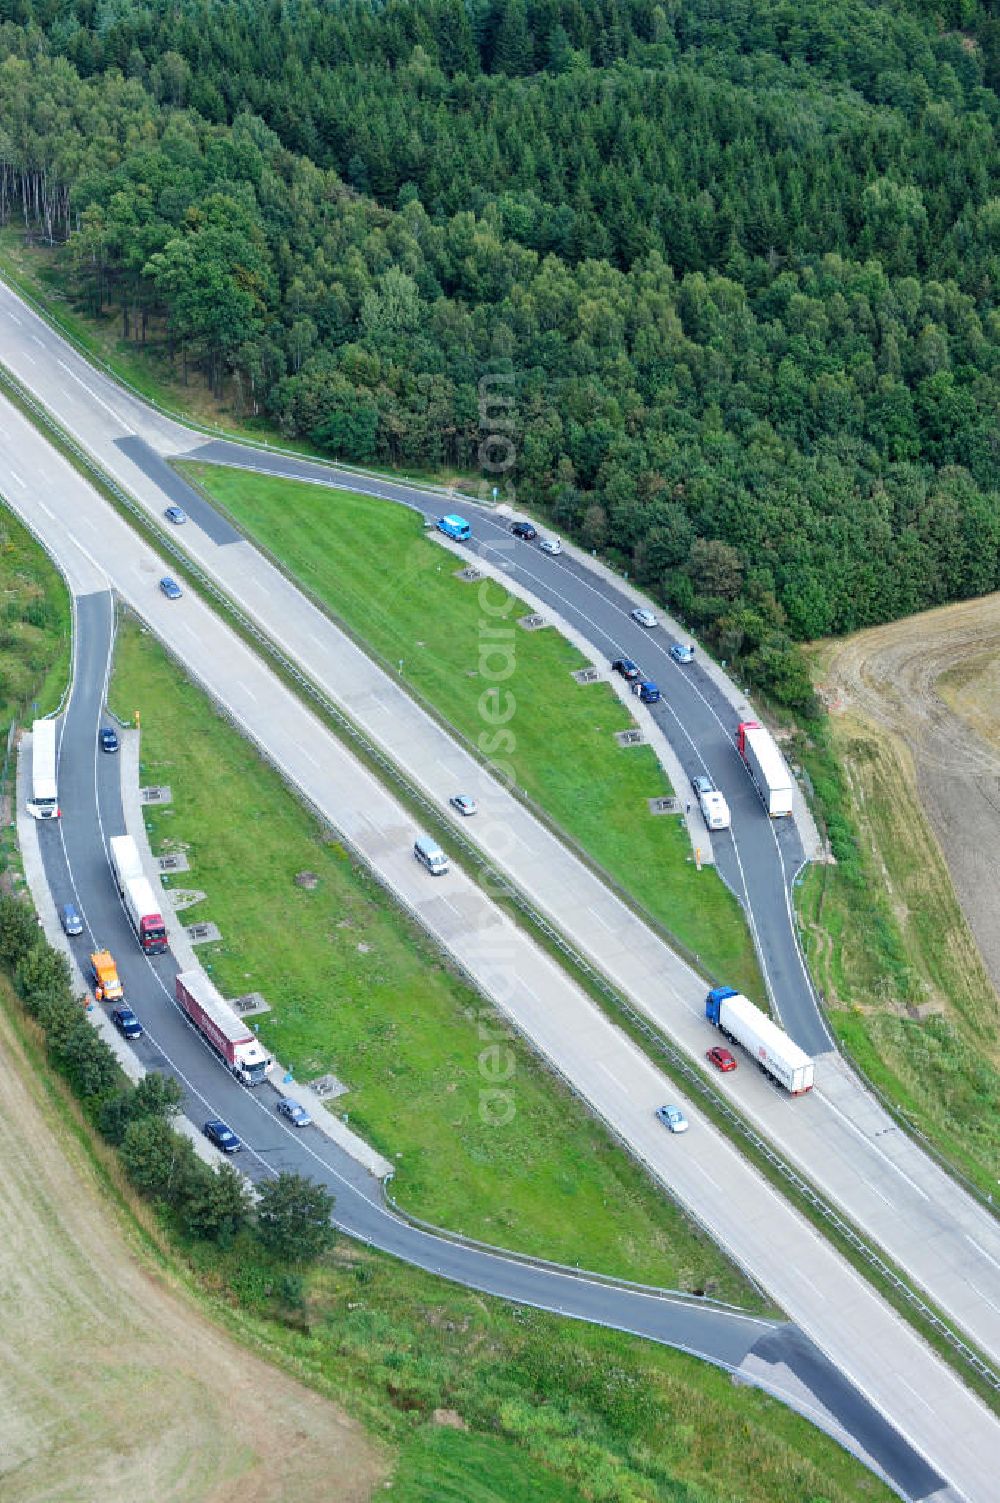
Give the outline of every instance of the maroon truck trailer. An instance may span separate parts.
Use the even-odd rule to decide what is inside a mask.
[[[212,1048],[225,1062],[233,1075],[245,1085],[254,1086],[263,1082],[273,1067],[273,1061],[263,1048],[255,1035],[224,1000],[208,977],[198,969],[176,975],[175,987],[176,999],[188,1018]]]

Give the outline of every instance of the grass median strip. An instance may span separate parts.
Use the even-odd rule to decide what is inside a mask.
[[[208,895],[182,917],[217,922],[224,939],[199,951],[226,996],[260,990],[273,1009],[260,1019],[261,1035],[304,1080],[332,1071],[350,1087],[335,1108],[398,1165],[394,1190],[401,1203],[431,1221],[520,1250],[666,1286],[704,1289],[739,1303],[760,1304],[741,1277],[518,1040],[502,1040],[515,1071],[508,1082],[510,1121],[492,1122],[493,1057],[487,1072],[481,1058],[493,1048],[499,1020],[371,878],[290,794],[279,778],[212,708],[147,634],[128,624],[119,637],[111,696],[126,717],[141,709],[143,777],[172,786],[171,809],[146,811],[154,849],[184,849],[192,866],[182,883]]]
[[[589,662],[554,631],[516,632],[512,675],[504,686],[514,698],[514,710],[499,757],[512,764],[517,784],[641,906],[670,930],[714,973],[754,995],[764,995],[750,937],[739,905],[711,869],[696,871],[686,833],[676,818],[651,815],[647,800],[672,793],[651,747],[618,747],[614,734],[632,726],[631,716],[605,683],[577,685],[570,675]],[[474,746],[484,728],[479,699],[488,683],[480,671],[481,611],[475,590],[453,577],[459,564],[422,536],[419,520],[407,509],[355,493],[210,466],[186,464],[181,467],[326,608]]]

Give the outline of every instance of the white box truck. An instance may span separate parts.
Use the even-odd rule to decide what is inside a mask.
[[[808,1091],[813,1085],[814,1067],[812,1059],[762,1011],[743,995],[728,987],[719,987],[710,991],[706,998],[706,1018],[728,1038],[741,1046],[752,1056],[761,1069],[795,1096]]]
[[[47,819],[59,816],[56,774],[57,755],[56,734],[57,727],[55,719],[42,719],[34,721],[32,729],[32,796],[26,806],[29,813],[36,819]]]
[[[740,722],[737,735],[737,749],[750,774],[769,816],[773,818],[791,815],[794,786],[792,776],[771,734],[756,721]]]

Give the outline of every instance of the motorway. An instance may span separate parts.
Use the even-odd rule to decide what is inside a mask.
[[[153,560],[137,557],[148,552],[133,539],[130,544],[127,530],[111,520],[104,505],[64,467],[56,474],[51,454],[32,431],[26,427],[10,409],[5,409],[3,415],[7,472],[3,478],[4,488],[20,510],[28,512],[35,529],[45,532],[56,545],[61,541],[77,559],[81,550],[95,552],[114,561],[113,571],[117,577],[115,581],[125,597],[153,624],[155,629],[172,642],[174,650],[178,651],[178,634],[194,639],[195,645],[201,648],[201,656],[214,655],[213,630],[203,620],[209,613],[203,612],[189,599],[185,601],[183,609],[172,616],[163,614],[164,608],[168,613],[172,608],[150,598],[155,595],[155,580],[157,571],[162,572],[162,565]],[[262,689],[259,680],[262,672],[257,664],[253,669],[243,662],[239,669],[239,677],[223,675],[223,683],[210,685],[215,695],[231,700],[235,697],[240,700],[240,712],[236,718],[245,722],[254,720],[255,713],[252,707],[256,702],[258,708],[256,715],[259,720],[261,693],[266,698],[268,690]],[[985,1451],[975,1429],[986,1418],[981,1410],[972,1430],[968,1423],[952,1422],[948,1426],[954,1437],[963,1438],[965,1455],[975,1450],[988,1456],[990,1451],[991,1420],[982,1434],[987,1441]],[[848,1306],[854,1302],[846,1299],[835,1311],[827,1309],[825,1321],[818,1322],[829,1338],[823,1342],[829,1351],[831,1343],[839,1347],[838,1361],[843,1350],[843,1342],[834,1340],[831,1325],[844,1328],[845,1339],[853,1319]],[[786,1287],[784,1293],[777,1296],[786,1307],[809,1305],[811,1310],[802,1313],[815,1317],[818,1308],[813,1300],[800,1289]],[[933,1358],[937,1376],[928,1373],[929,1386],[922,1392],[934,1392],[944,1412],[947,1408],[944,1397],[951,1381]],[[637,1140],[640,1157],[649,1157],[643,1146],[646,1123],[633,1115],[625,1124],[628,1136]],[[889,1370],[914,1376],[921,1367],[921,1355],[925,1358],[929,1356],[917,1342],[914,1347],[913,1360],[917,1366],[912,1367],[905,1361],[899,1366],[894,1358]],[[836,1269],[831,1267],[824,1273],[821,1286],[825,1297],[835,1302],[837,1298],[838,1275]],[[456,937],[453,933],[441,935],[441,915],[434,924],[434,915],[425,910],[420,916],[423,921],[443,938],[448,947],[454,949]],[[187,640],[180,654],[200,677],[206,678],[205,662],[192,661],[191,643]],[[868,1329],[874,1352],[877,1341],[879,1303],[869,1297],[873,1307],[869,1312],[871,1319]],[[740,1248],[739,1227],[731,1222],[721,1237],[728,1246]],[[332,822],[341,827],[342,823],[351,824],[350,811],[342,809],[331,813]],[[886,1398],[886,1411],[891,1414],[899,1410],[898,1393],[894,1402],[891,1383]],[[312,743],[315,750],[326,736],[322,728],[313,726],[310,734],[317,738]],[[605,1085],[603,1115],[621,1109],[621,1102],[616,1108],[609,1100]],[[378,868],[380,850],[377,840],[367,853]],[[952,1456],[947,1474],[955,1477],[955,1465],[961,1473],[962,1466]],[[658,1158],[662,1157],[662,1144],[655,1143],[649,1153]],[[653,1164],[653,1171],[669,1181],[671,1177],[669,1169],[665,1173]],[[908,1419],[921,1415],[919,1407],[911,1404]],[[638,1071],[649,1066],[633,1059],[630,1064]],[[292,778],[302,786],[306,773],[296,777],[293,771]],[[394,870],[391,876],[402,885],[401,872]],[[968,1497],[977,1496],[974,1485],[965,1491]],[[225,664],[226,652],[219,652],[219,665]],[[197,609],[199,624],[192,627],[192,617]],[[362,831],[356,828],[353,833],[359,845]],[[250,730],[260,740],[266,740],[260,731]],[[763,1257],[763,1248],[757,1244],[756,1253]],[[324,793],[316,801],[323,808]],[[869,1374],[876,1387],[880,1386],[873,1375]],[[692,1192],[689,1182],[687,1188],[688,1200]],[[799,1236],[792,1236],[792,1244],[800,1240]],[[397,832],[400,815],[395,814]],[[55,512],[51,507],[61,508],[64,502],[66,507]],[[848,1359],[845,1364],[849,1371],[852,1363]],[[380,854],[385,857],[384,840]],[[724,1149],[719,1149],[720,1157],[725,1157]],[[662,1092],[662,1084],[653,1088]],[[773,1288],[772,1279],[764,1279]],[[577,1064],[583,1067],[584,1061],[578,1059]],[[554,986],[555,982],[549,977],[548,982]],[[881,1376],[885,1377],[884,1362]],[[276,692],[272,683],[270,693]],[[778,1283],[783,1282],[775,1272]],[[88,379],[96,379],[92,372]],[[120,395],[113,400],[124,400]],[[370,842],[371,833],[368,829],[367,834]],[[642,1105],[642,1114],[648,1109]],[[409,874],[412,878],[412,861]],[[577,1002],[577,1019],[580,1006]],[[706,1133],[712,1131],[706,1126]]]
[[[629,593],[570,553],[553,560],[511,539],[501,518],[473,507],[478,549],[594,645],[595,662],[626,651],[663,685],[666,702],[653,708],[688,772],[708,768],[733,809],[733,833],[713,839],[718,869],[745,902],[777,1012],[797,1036],[817,1053],[817,1089],[795,1104],[750,1070],[715,1082],[791,1162],[899,1265],[942,1311],[995,1361],[1000,1362],[1000,1234],[996,1221],[902,1132],[831,1047],[796,941],[788,887],[803,855],[793,824],[768,820],[731,743],[735,712],[703,664],[682,670],[668,658],[663,632],[646,633],[628,618]],[[221,441],[201,443],[183,426],[157,414],[88,366],[0,284],[0,328],[6,362],[157,522],[167,502],[182,503],[192,519],[176,540],[312,679],[447,813],[447,795],[461,787],[480,796],[484,817],[467,823],[462,835],[481,844],[537,909],[658,1028],[699,1062],[710,1039],[702,1015],[704,986],[685,964],[582,863],[408,698],[401,684],[381,671],[223,518],[194,493],[166,462],[179,454],[368,490],[427,512],[444,504],[420,488],[332,471],[321,465]],[[8,491],[14,501],[26,478],[12,466]]]
[[[143,1019],[145,1036],[131,1046],[145,1069],[172,1073],[185,1087],[184,1112],[197,1127],[211,1115],[222,1115],[245,1141],[240,1165],[254,1180],[292,1169],[326,1185],[336,1197],[334,1218],[341,1231],[431,1272],[509,1300],[641,1335],[721,1365],[789,1402],[872,1462],[908,1498],[940,1496],[943,1481],[794,1326],[611,1283],[558,1272],[431,1236],[386,1209],[379,1183],[316,1127],[296,1131],[273,1113],[278,1090],[271,1084],[249,1092],[229,1077],[184,1018],[171,995],[178,962],[171,953],[145,957],[137,949],[111,876],[106,842],[126,828],[119,774],[123,760],[99,753],[97,740],[113,642],[114,600],[107,590],[77,596],[73,686],[59,736],[59,782],[63,819],[36,826],[45,875],[54,904],[75,901],[84,919],[85,933],[69,943],[81,971],[98,943],[113,949],[129,1001]]]

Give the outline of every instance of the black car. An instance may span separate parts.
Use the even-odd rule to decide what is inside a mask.
[[[115,753],[119,751],[119,739],[114,729],[107,727],[101,727],[99,734],[99,740],[102,751],[106,753]]]
[[[126,1039],[135,1039],[143,1036],[143,1030],[134,1012],[126,1006],[112,1008],[111,1017],[113,1024]]]
[[[641,671],[636,663],[627,658],[616,659],[612,664],[612,669],[623,676],[629,683],[638,680],[641,676]]]
[[[212,1119],[205,1122],[203,1128],[203,1133],[216,1148],[225,1153],[233,1153],[241,1149],[242,1145],[241,1141],[222,1119]]]
[[[529,541],[536,539],[537,535],[537,530],[530,522],[524,521],[517,521],[511,526],[511,531],[514,536],[521,539]]]

